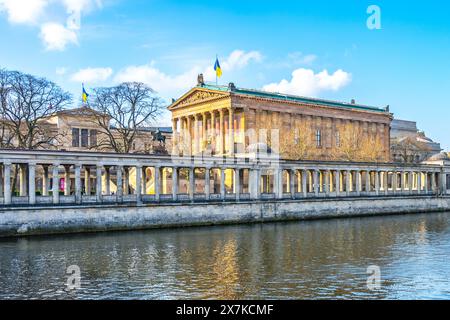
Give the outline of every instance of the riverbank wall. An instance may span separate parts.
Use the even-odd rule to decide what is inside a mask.
[[[72,233],[131,230],[137,230],[157,228],[186,227],[194,226],[268,222],[366,216],[396,214],[402,214],[436,212],[450,211],[450,196],[437,197],[433,196],[392,197],[327,199],[283,200],[236,202],[196,203],[186,203],[135,205],[56,206],[42,207],[12,207],[0,209],[0,237],[10,237]]]

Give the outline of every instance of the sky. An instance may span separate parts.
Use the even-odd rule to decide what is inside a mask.
[[[82,81],[89,93],[94,87],[110,86],[126,81],[139,81],[148,84],[166,101],[179,97],[195,85],[198,72],[204,74],[207,81],[215,81],[213,66],[217,55],[223,70],[219,85],[234,82],[236,86],[343,101],[354,99],[361,104],[380,107],[388,105],[396,118],[417,121],[419,129],[424,130],[429,137],[439,142],[445,150],[450,150],[449,118],[450,76],[450,3],[446,1],[373,1],[355,0],[276,1],[230,0],[225,1],[157,0],[0,0],[0,68],[22,71],[50,79],[74,95],[74,107],[80,103]],[[170,125],[170,117],[167,112],[157,121],[159,125]]]

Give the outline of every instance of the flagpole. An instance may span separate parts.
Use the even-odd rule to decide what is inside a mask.
[[[217,70],[216,73],[216,87],[218,85],[218,81]],[[216,53],[216,63],[218,60],[218,56]]]

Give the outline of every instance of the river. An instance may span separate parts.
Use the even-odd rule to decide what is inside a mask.
[[[280,223],[104,233],[50,236],[0,240],[0,299],[249,299],[450,299],[450,213],[438,213]],[[80,271],[80,289],[68,290],[66,284],[68,280],[67,267],[77,265]],[[368,266],[376,266],[380,272],[380,286],[371,290],[367,287]]]

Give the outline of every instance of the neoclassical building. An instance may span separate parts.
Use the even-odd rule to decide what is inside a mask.
[[[265,146],[285,159],[336,160],[385,162],[390,161],[390,125],[393,117],[388,108],[379,108],[358,104],[354,101],[347,103],[238,88],[232,82],[227,86],[214,85],[204,83],[200,74],[198,84],[168,107],[172,113],[173,131],[173,153],[180,155],[194,155],[203,154],[221,156],[244,156],[254,152],[261,146]]]

